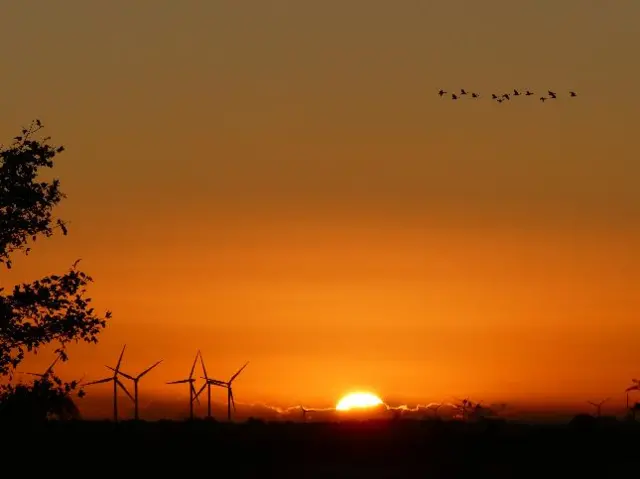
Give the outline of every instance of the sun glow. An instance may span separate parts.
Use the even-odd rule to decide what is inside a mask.
[[[370,408],[384,404],[382,400],[377,396],[371,393],[363,392],[358,392],[349,394],[340,399],[336,406],[336,410],[341,411],[348,411],[354,409],[359,409]]]

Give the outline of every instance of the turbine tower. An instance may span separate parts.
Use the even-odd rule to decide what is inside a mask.
[[[129,392],[124,385],[118,378],[119,369],[121,364],[126,345],[124,345],[119,357],[115,370],[106,366],[108,368],[113,370],[114,372],[113,376],[86,383],[85,386],[110,382],[113,381],[113,404],[114,422],[118,422],[118,412],[117,391],[119,386],[133,402],[134,398]]]
[[[132,376],[121,371],[108,367],[108,369],[113,370],[115,374],[119,374],[128,379],[132,381],[134,385],[134,393],[133,397],[134,405],[134,417],[137,422],[139,419],[139,387],[138,385],[141,378],[143,377],[162,362],[161,360],[155,363],[136,376]]]
[[[195,388],[194,384],[195,380],[193,376],[195,369],[196,364],[198,359],[201,355],[200,351],[198,350],[191,368],[188,378],[183,379],[169,382],[166,384],[180,384],[189,383],[189,408],[190,420],[193,420],[194,416],[194,410],[193,405],[194,401],[199,401]]]
[[[208,382],[212,385],[225,388],[227,389],[227,413],[228,421],[231,421],[231,409],[233,405],[234,413],[236,409],[232,388],[232,383],[246,367],[250,362],[246,362],[228,381],[224,381],[213,379],[209,379]]]
[[[597,403],[591,401],[587,401],[588,403],[596,408],[596,417],[601,417],[601,413],[602,405],[610,399],[611,398],[607,398]]]
[[[204,376],[203,375],[203,379],[205,379],[205,383],[198,391],[195,396],[196,400],[206,387],[207,390],[207,418],[210,419],[212,418],[211,409],[211,384],[206,369],[202,354],[200,352],[200,361]]]

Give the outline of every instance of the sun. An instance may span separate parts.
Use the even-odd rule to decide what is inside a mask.
[[[348,411],[354,409],[362,409],[375,407],[384,404],[380,398],[374,394],[366,392],[357,392],[355,393],[351,393],[340,399],[336,406],[336,411]]]

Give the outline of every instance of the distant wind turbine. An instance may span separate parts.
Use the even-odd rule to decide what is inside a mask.
[[[591,401],[587,401],[588,403],[596,408],[596,417],[600,418],[601,414],[602,405],[610,399],[611,398],[607,398],[597,403]]]
[[[466,420],[468,416],[467,410],[473,407],[473,402],[471,401],[467,398],[466,398],[462,400],[457,399],[458,403],[457,404],[453,404],[451,405],[454,409],[459,410],[463,421],[467,421]]]
[[[429,408],[433,411],[434,414],[434,417],[437,418],[439,417],[439,409],[444,405],[441,403],[440,403],[432,405],[433,406]]]
[[[629,393],[632,391],[636,390],[640,390],[640,380],[636,379],[632,379],[632,385],[625,390],[626,394],[626,406],[628,410],[629,408]]]
[[[213,379],[209,379],[207,382],[215,386],[222,387],[227,389],[227,413],[228,421],[231,421],[231,408],[233,407],[234,411],[236,410],[234,398],[232,388],[232,383],[240,374],[246,367],[250,362],[246,362],[228,381],[224,381]]]
[[[193,377],[194,372],[197,361],[200,356],[200,351],[198,350],[190,371],[188,378],[183,379],[169,382],[166,384],[180,384],[189,383],[189,409],[190,419],[193,420],[194,416],[194,410],[193,405],[194,401],[200,401],[197,397],[195,388],[194,384],[195,380]]]
[[[24,374],[40,377],[45,380],[48,380],[49,376],[53,373],[53,369],[56,364],[60,359],[62,355],[58,355],[51,365],[42,373],[25,372]]]
[[[119,374],[128,379],[132,381],[134,385],[134,393],[133,397],[134,407],[134,417],[136,421],[139,420],[139,388],[138,384],[141,378],[143,377],[162,362],[161,360],[155,363],[136,376],[132,376],[122,371],[117,370],[107,366],[110,370],[114,371],[115,374]]]
[[[120,355],[115,369],[112,369],[114,371],[113,376],[86,383],[85,386],[110,382],[113,381],[113,404],[114,422],[118,422],[118,413],[117,392],[118,386],[122,389],[133,402],[134,399],[122,382],[118,378],[119,369],[121,364],[126,345],[124,345]],[[105,366],[110,369],[108,366]]]
[[[196,400],[206,387],[207,390],[207,418],[212,418],[211,407],[211,384],[206,369],[202,354],[200,352],[200,361],[204,376],[203,379],[205,379],[205,384],[199,389],[195,395]]]
[[[301,405],[300,408],[301,409],[303,422],[306,422],[306,414],[310,411],[306,409]]]

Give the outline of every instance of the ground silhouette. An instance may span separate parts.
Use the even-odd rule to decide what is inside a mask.
[[[640,427],[635,422],[603,421],[593,418],[567,424],[539,425],[511,423],[501,420],[481,420],[474,422],[431,420],[385,420],[349,421],[337,423],[265,422],[253,419],[243,423],[216,422],[211,420],[142,422],[130,421],[121,422],[51,421],[40,427],[12,433],[14,437],[29,437],[29,450],[40,457],[64,458],[71,462],[69,475],[85,474],[88,468],[105,472],[125,470],[149,474],[172,470],[180,474],[231,474],[235,477],[459,477],[540,477],[563,473],[572,475],[601,473],[606,477],[637,471],[640,442]]]

